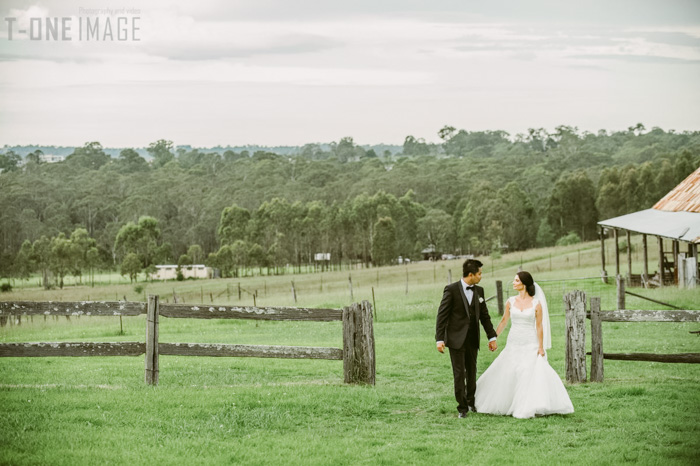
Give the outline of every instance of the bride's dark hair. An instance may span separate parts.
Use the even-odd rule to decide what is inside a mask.
[[[517,274],[522,284],[525,285],[527,293],[531,296],[534,296],[536,292],[534,283],[534,279],[530,273],[525,271],[517,272]]]

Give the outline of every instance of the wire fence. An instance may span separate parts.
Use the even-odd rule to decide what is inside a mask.
[[[616,290],[614,283],[605,284],[600,277],[583,277],[577,278],[546,280],[537,280],[545,295],[547,300],[550,315],[564,315],[565,313],[563,297],[568,293],[575,290],[580,290],[585,292],[588,298],[593,296],[600,297],[604,306],[614,306]],[[504,299],[516,294],[510,289]]]

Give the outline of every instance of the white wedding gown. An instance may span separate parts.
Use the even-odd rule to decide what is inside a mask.
[[[515,298],[510,298],[511,327],[505,348],[478,380],[475,398],[475,405],[477,412],[512,416],[518,418],[531,418],[536,415],[565,414],[574,412],[573,406],[566,390],[559,376],[549,364],[546,357],[541,357],[537,353],[539,347],[536,330],[535,309],[538,301],[533,299],[532,308],[521,310],[515,307]]]

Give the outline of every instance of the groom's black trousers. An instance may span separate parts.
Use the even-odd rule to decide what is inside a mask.
[[[467,412],[469,407],[474,407],[476,386],[476,365],[478,353],[478,347],[469,336],[465,340],[464,344],[461,349],[449,348],[449,352],[451,360],[453,372],[455,397],[458,404],[458,412]]]

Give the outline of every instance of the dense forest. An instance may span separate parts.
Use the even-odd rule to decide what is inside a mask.
[[[42,271],[46,286],[61,285],[65,275],[84,275],[95,269],[116,269],[132,278],[159,263],[205,263],[220,269],[224,276],[235,276],[243,269],[260,268],[274,274],[277,266],[313,264],[315,253],[331,253],[331,264],[354,262],[380,265],[395,262],[398,256],[417,259],[427,247],[446,253],[495,253],[597,238],[596,221],[648,208],[700,165],[700,132],[676,132],[636,125],[624,131],[588,133],[563,125],[552,131],[533,129],[513,137],[502,131],[471,132],[446,126],[437,133],[442,141],[438,145],[407,135],[401,151],[365,149],[348,137],[327,145],[309,144],[281,154],[268,151],[201,150],[189,147],[174,147],[171,141],[157,140],[146,149],[146,157],[133,149],[123,149],[114,158],[96,141],[75,149],[60,163],[43,163],[41,149],[22,156],[7,147],[0,158],[0,277],[23,277]]]

